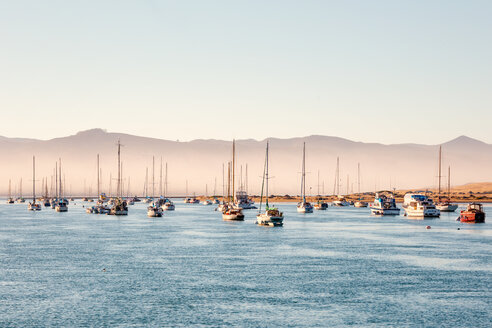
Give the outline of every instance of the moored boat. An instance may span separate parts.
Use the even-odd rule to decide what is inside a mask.
[[[391,215],[400,215],[400,209],[396,205],[396,201],[391,193],[376,193],[374,201],[370,208],[373,215],[378,215],[382,216]]]
[[[256,224],[264,226],[269,226],[274,227],[283,225],[283,213],[274,207],[270,207],[268,201],[269,194],[268,190],[269,170],[269,144],[267,141],[265,160],[262,188],[260,199],[260,209],[255,222]],[[265,186],[265,200],[266,198],[265,207],[265,212],[261,213],[261,208],[263,197],[263,186]]]
[[[460,222],[467,223],[484,223],[485,221],[485,211],[484,213],[482,204],[478,203],[469,203],[466,210],[461,211],[459,219]]]
[[[311,203],[307,202],[305,193],[306,181],[305,174],[306,176],[305,169],[305,143],[303,143],[303,155],[302,164],[301,185],[301,200],[297,205],[297,212],[302,213],[313,213],[313,207]]]
[[[421,194],[413,194],[409,193],[404,196],[404,200],[403,207],[405,211],[405,215],[408,217],[423,217],[421,218],[430,217],[440,217],[440,211],[435,206],[432,200],[426,196]]]

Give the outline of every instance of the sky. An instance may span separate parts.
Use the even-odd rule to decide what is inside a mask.
[[[336,136],[364,142],[438,144],[464,134],[492,144],[492,39],[492,1],[380,1],[249,0],[245,1],[160,1],[156,0],[54,1],[0,0],[0,107],[1,111],[0,132],[1,136],[46,139],[74,134],[79,131],[98,127],[112,131],[173,140],[252,138],[260,140],[267,137],[285,138],[317,134]]]

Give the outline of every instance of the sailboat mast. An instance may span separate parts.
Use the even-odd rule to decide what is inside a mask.
[[[33,156],[33,204],[34,204],[36,200],[35,191],[35,156]]]
[[[100,176],[99,171],[100,173],[99,160],[99,154],[97,154],[97,196],[99,199],[100,191]]]
[[[222,169],[222,186],[223,191],[222,193],[223,197],[223,201],[224,203],[225,195],[225,166],[223,162]]]
[[[232,168],[232,199],[235,204],[236,199],[235,190],[235,140],[233,140],[233,151]]]
[[[23,194],[22,193],[22,177],[20,180],[20,198],[22,199]]]
[[[305,187],[306,171],[305,164],[306,166],[306,143],[303,143],[302,150],[302,163],[301,182],[301,197],[303,202],[307,201],[306,200],[306,194],[305,196],[306,191]]]
[[[59,178],[59,198],[63,197],[62,196],[62,182],[61,173],[62,171],[61,166],[62,168],[61,162],[61,158],[59,158],[59,176],[58,174]]]
[[[269,170],[269,143],[267,140],[266,157],[266,169],[265,167],[266,173],[265,171],[265,176],[266,182],[265,180],[266,186],[266,190],[265,188],[266,194],[266,207],[267,211],[269,207],[268,201],[269,189],[269,178],[268,174]]]
[[[230,187],[231,181],[231,162],[228,162],[228,175],[227,192],[227,197],[229,203],[231,200]]]
[[[167,197],[168,193],[168,164],[166,161],[165,166],[165,185],[164,196]]]
[[[153,160],[152,173],[152,196],[150,197],[154,198],[155,194],[155,156],[153,156]]]
[[[448,198],[450,198],[450,166],[448,166]]]
[[[119,138],[118,140],[118,171],[117,188],[117,197],[120,197],[121,195],[121,166],[120,168],[121,162],[121,156],[120,158],[121,152],[121,146]]]
[[[146,171],[145,184],[145,196],[147,199],[148,195],[148,167],[146,167]]]
[[[248,193],[248,164],[246,164],[245,179],[245,189],[247,195]]]
[[[162,161],[162,157],[161,155],[160,164],[160,173],[159,190],[159,196],[162,196],[163,194],[162,186],[163,182],[163,168]]]
[[[441,194],[441,153],[441,146],[439,146],[439,160],[438,177],[438,197],[440,200]]]
[[[339,157],[337,157],[337,161],[336,174],[336,181],[337,191],[337,195],[340,195],[340,186],[339,169]]]
[[[11,179],[9,179],[9,200],[11,197]]]
[[[358,163],[358,194],[360,200],[360,163]]]
[[[59,197],[58,184],[58,162],[55,162],[55,191],[56,199],[60,198]],[[84,197],[85,195],[85,179],[84,181]]]

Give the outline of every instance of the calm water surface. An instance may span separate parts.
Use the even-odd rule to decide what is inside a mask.
[[[455,221],[457,213],[445,214],[439,219],[420,221],[399,217],[371,218],[367,209],[335,208],[304,215],[296,213],[294,204],[280,205],[285,214],[285,226],[281,228],[258,227],[254,223],[255,210],[247,211],[245,222],[224,222],[212,206],[184,204],[178,200],[176,212],[166,212],[162,218],[147,218],[144,204],[132,205],[128,218],[86,214],[81,202],[70,206],[68,213],[58,213],[45,208],[40,212],[28,212],[26,204],[7,205],[3,199],[0,208],[0,326],[154,326],[158,327],[201,326],[209,327],[228,326],[263,327],[283,326],[300,327],[331,327],[362,326],[491,327],[492,316],[492,208],[488,207],[487,223],[479,225],[461,224]]]

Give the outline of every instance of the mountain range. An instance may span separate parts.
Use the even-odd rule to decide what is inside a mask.
[[[149,194],[152,189],[152,158],[155,157],[154,182],[155,195],[159,193],[160,161],[168,164],[168,191],[170,195],[184,195],[188,183],[188,194],[204,194],[208,185],[208,194],[222,194],[223,164],[231,160],[232,141],[202,139],[185,142],[166,140],[108,132],[102,129],[91,129],[70,136],[46,140],[0,137],[0,193],[7,194],[8,180],[12,178],[12,192],[19,190],[19,180],[23,179],[24,195],[30,195],[32,188],[32,156],[36,155],[36,186],[39,195],[43,177],[51,181],[56,161],[61,158],[67,194],[79,195],[91,191],[95,196],[97,176],[96,155],[100,153],[100,165],[102,173],[101,189],[109,194],[110,176],[113,193],[116,185],[117,165],[117,140],[122,142],[122,153],[124,188],[126,194],[130,182],[129,193],[142,195],[144,188],[145,176],[148,168]],[[361,191],[370,191],[394,188],[398,189],[432,187],[437,186],[439,145],[365,143],[329,136],[312,135],[311,136],[285,139],[271,138],[259,141],[250,139],[236,141],[237,160],[236,185],[241,185],[252,194],[260,194],[266,141],[270,141],[270,193],[280,195],[297,195],[300,191],[300,176],[303,142],[306,144],[307,193],[318,194],[318,188],[326,194],[334,194],[336,162],[340,157],[340,193],[358,192],[357,167],[360,162]],[[451,185],[457,185],[472,182],[491,181],[492,145],[464,136],[442,144],[443,185],[447,184],[447,167],[451,166]]]

